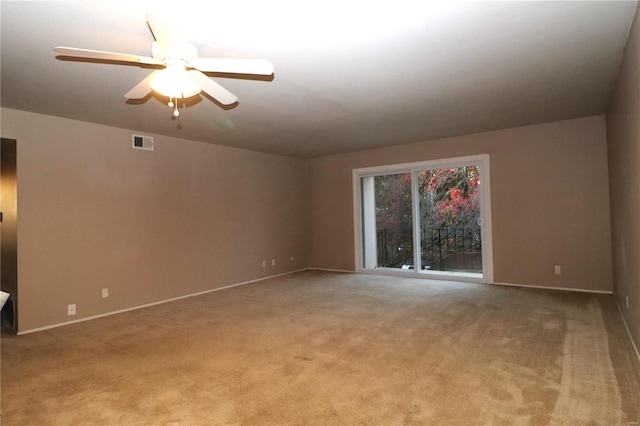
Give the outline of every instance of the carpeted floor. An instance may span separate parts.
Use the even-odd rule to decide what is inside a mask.
[[[489,425],[587,425],[631,425],[640,420],[640,365],[611,296],[376,276],[308,271],[91,321],[21,336],[2,333],[2,425],[315,425]]]

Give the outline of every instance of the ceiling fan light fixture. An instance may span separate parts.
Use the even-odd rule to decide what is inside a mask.
[[[151,32],[154,39],[151,49],[152,57],[121,53],[59,46],[55,47],[54,51],[61,55],[82,58],[91,60],[123,62],[139,65],[148,65],[165,68],[155,70],[125,94],[126,99],[144,99],[153,91],[169,99],[168,106],[175,109],[174,115],[178,116],[178,99],[192,97],[203,92],[224,106],[232,105],[238,101],[237,97],[222,86],[209,78],[205,73],[218,73],[268,76],[273,74],[273,66],[269,61],[260,59],[221,58],[211,57],[200,58],[196,47],[182,38],[179,30],[173,22],[165,17],[146,14],[148,28]]]
[[[201,92],[201,88],[196,83],[189,75],[183,64],[168,64],[165,70],[161,71],[148,85],[155,91],[170,98],[186,98],[194,96]]]

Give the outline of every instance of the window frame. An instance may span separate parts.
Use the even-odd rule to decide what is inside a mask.
[[[490,181],[490,163],[489,154],[467,156],[369,167],[353,169],[352,173],[353,181],[354,231],[355,264],[357,273],[366,273],[390,275],[420,277],[422,278],[487,283],[493,283],[493,262]],[[417,253],[421,248],[416,244],[419,230],[418,197],[418,188],[415,183],[417,175],[420,171],[447,168],[455,168],[465,166],[478,166],[480,174],[480,182],[479,191],[481,207],[482,265],[482,274],[439,271],[404,270],[393,268],[364,268],[365,244],[363,227],[365,222],[363,204],[363,178],[378,176],[386,174],[411,173],[412,179],[412,206],[413,218],[414,262]]]

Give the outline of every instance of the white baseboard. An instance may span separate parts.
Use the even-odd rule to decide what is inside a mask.
[[[638,358],[639,363],[640,361],[640,352],[637,345],[636,344],[623,314],[622,309],[614,295],[614,300],[619,312],[620,316],[625,327],[632,345]]]
[[[587,293],[608,294],[613,294],[613,292],[611,291],[596,290],[575,288],[545,286],[529,285],[522,284],[504,283],[495,282],[491,284],[494,285],[514,287],[551,290],[567,291]]]
[[[278,277],[288,275],[306,270],[307,268],[297,270],[269,276],[211,289],[196,293],[189,294],[173,298],[136,306],[119,310],[82,318],[75,320],[27,330],[18,332],[17,335],[23,335],[46,330],[83,322],[105,317],[144,308],[179,300],[202,295],[239,286],[245,285]]]
[[[348,270],[332,269],[326,268],[308,267],[310,268],[306,268],[306,270],[311,270],[327,272],[343,273],[347,273],[352,274],[356,271]]]

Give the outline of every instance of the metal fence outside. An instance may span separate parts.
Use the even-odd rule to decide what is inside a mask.
[[[422,228],[420,233],[421,239],[421,268],[428,270],[466,272],[482,272],[482,256],[481,233],[480,227],[460,228],[440,227],[442,228]],[[378,267],[413,269],[413,234],[412,229],[391,229],[387,228],[377,230],[377,257]]]

